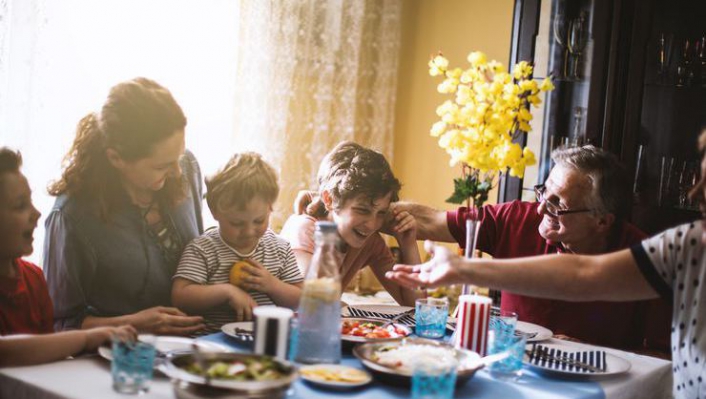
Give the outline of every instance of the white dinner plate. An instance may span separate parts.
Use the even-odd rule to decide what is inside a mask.
[[[366,371],[352,367],[342,365],[326,364],[314,364],[316,365],[302,366],[299,370],[300,377],[304,380],[319,386],[338,389],[345,388],[353,388],[362,386],[371,382],[372,376]],[[355,381],[346,381],[330,380],[325,377],[325,373],[331,373],[331,375],[345,378],[346,373],[355,377]],[[310,374],[310,372],[318,372],[324,375]]]
[[[251,321],[244,322],[238,322],[230,323],[226,324],[221,327],[221,331],[227,335],[237,340],[242,343],[247,344],[252,344],[254,341],[254,323]]]
[[[516,327],[516,331],[520,333],[527,334],[528,336],[527,342],[536,342],[543,341],[549,339],[553,337],[553,332],[545,327],[528,322],[518,321]]]
[[[576,379],[598,379],[624,373],[630,370],[631,364],[629,361],[606,351],[606,357],[605,362],[606,364],[605,371],[590,372],[578,370],[571,370],[566,367],[561,367],[552,365],[548,361],[546,366],[529,362],[529,355],[525,353],[523,361],[525,366],[537,372],[551,376]],[[595,350],[605,350],[600,347],[586,346],[568,345],[565,343],[560,342],[558,343],[543,343],[542,346],[550,349],[558,349],[562,351],[571,353]],[[531,350],[532,346],[528,345],[526,350]]]
[[[155,341],[155,346],[157,350],[158,356],[162,356],[176,352],[186,352],[191,351],[194,339],[185,337],[167,336],[152,336]],[[231,352],[230,348],[214,342],[202,340],[198,340],[199,349],[203,350],[205,352]],[[110,346],[102,346],[98,348],[98,354],[105,359],[112,361],[112,350]],[[152,340],[144,335],[138,336],[138,340],[143,341]]]

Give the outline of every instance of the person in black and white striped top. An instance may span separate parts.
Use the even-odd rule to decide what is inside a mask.
[[[173,281],[172,298],[173,304],[190,312],[203,315],[206,329],[203,333],[218,332],[223,324],[252,319],[252,308],[259,305],[274,305],[297,308],[303,280],[289,243],[275,234],[269,227],[269,217],[279,192],[276,173],[272,167],[263,160],[259,154],[248,152],[234,155],[220,172],[206,180],[208,205],[219,226],[211,229],[189,243],[183,253]],[[231,284],[231,268],[240,261],[246,261],[247,265],[238,265],[242,276]]]

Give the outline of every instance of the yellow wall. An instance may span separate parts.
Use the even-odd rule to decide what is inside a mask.
[[[453,178],[460,175],[460,169],[448,167],[449,156],[437,145],[436,139],[429,135],[429,129],[437,119],[434,109],[446,99],[435,91],[440,79],[429,76],[427,63],[431,54],[442,51],[452,66],[467,67],[466,55],[473,50],[484,51],[490,59],[498,60],[507,66],[509,58],[512,26],[513,0],[404,0],[402,20],[402,49],[400,58],[394,139],[394,153],[393,168],[403,184],[401,199],[422,203],[442,209],[451,209],[454,205],[445,203],[445,199],[452,193]],[[492,193],[490,198],[494,203],[497,195]]]

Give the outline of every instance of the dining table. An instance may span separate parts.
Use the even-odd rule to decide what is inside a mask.
[[[628,372],[601,379],[578,380],[558,378],[539,373],[525,366],[519,379],[511,381],[495,379],[487,370],[480,370],[470,380],[456,388],[454,397],[479,399],[506,398],[550,399],[554,398],[605,399],[660,399],[672,397],[672,369],[671,362],[658,358],[607,348],[600,349],[629,361],[631,366]],[[74,399],[123,398],[127,396],[113,391],[110,362],[96,354],[88,354],[65,360],[34,366],[0,368],[0,398],[17,399],[29,398],[46,399]],[[373,383],[354,389],[339,389],[333,390],[312,385],[300,379],[295,381],[287,393],[287,399],[349,398],[390,399],[411,397],[410,387],[396,386],[388,383],[382,375],[374,375]],[[140,396],[146,398],[176,398],[170,379],[156,372],[148,392]],[[250,346],[221,332],[204,336],[197,339],[219,344],[237,352],[247,352],[251,350]],[[361,362],[348,351],[343,352],[341,364],[363,369]],[[572,342],[562,341],[552,338],[543,342],[573,346],[578,350],[587,349],[594,350],[598,347]]]

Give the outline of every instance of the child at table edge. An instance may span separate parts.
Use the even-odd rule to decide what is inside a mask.
[[[220,331],[222,325],[234,321],[252,320],[252,308],[262,305],[274,305],[291,308],[298,306],[303,279],[289,243],[274,233],[269,227],[269,218],[279,193],[276,171],[259,154],[252,152],[234,154],[223,169],[206,180],[207,192],[206,197],[208,206],[218,224],[218,228],[209,229],[186,246],[173,279],[172,294],[173,304],[190,312],[203,315],[206,329],[200,332],[205,334]],[[230,273],[233,266],[243,260],[247,264],[241,268],[242,279],[231,282]]]
[[[290,242],[303,274],[307,270],[314,252],[314,229],[317,221],[335,221],[342,242],[341,255],[343,259],[340,268],[342,286],[344,290],[359,270],[369,266],[386,291],[402,306],[415,306],[415,300],[423,295],[384,278],[386,272],[391,270],[395,262],[389,249],[380,234],[383,224],[390,223],[390,229],[398,243],[405,263],[414,264],[421,263],[416,241],[416,222],[409,212],[402,212],[389,222],[389,204],[397,200],[401,184],[382,153],[350,141],[341,141],[321,161],[317,175],[319,191],[308,196],[309,204],[304,212],[298,212],[298,205],[302,202],[301,193],[295,202],[295,214],[289,217],[282,229],[281,235]]]
[[[27,180],[20,170],[22,159],[20,153],[3,146],[0,150],[0,367],[29,365],[59,360],[80,352],[95,349],[115,335],[123,339],[136,339],[136,332],[131,326],[115,327],[107,327],[76,331],[53,333],[53,307],[42,271],[39,267],[20,258],[33,252],[33,239],[32,235],[41,214],[34,206],[31,200],[31,191]]]

